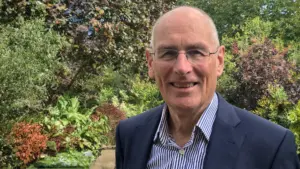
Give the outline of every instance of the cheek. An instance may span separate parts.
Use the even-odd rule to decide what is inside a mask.
[[[203,84],[204,86],[202,87],[209,87],[214,84],[214,82],[217,77],[216,65],[212,64],[208,64],[204,65],[203,63],[203,65],[196,67],[195,70],[196,75]]]
[[[168,69],[168,66],[164,65],[155,65],[153,70],[155,79],[157,85],[161,91],[162,93],[163,91],[161,90],[166,90],[168,79],[170,76],[171,75],[170,72],[171,71],[169,67]]]
[[[167,68],[169,67],[163,64],[155,64],[153,68],[154,75],[157,80],[166,80],[166,77],[168,73],[170,71],[169,69],[171,68]]]

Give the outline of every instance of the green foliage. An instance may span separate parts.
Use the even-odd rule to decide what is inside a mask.
[[[77,81],[76,86],[77,87],[81,86],[82,92],[82,96],[83,100],[91,100],[88,102],[92,102],[95,106],[95,104],[99,104],[107,102],[110,102],[112,97],[115,96],[119,96],[119,91],[127,89],[128,85],[127,79],[119,71],[115,71],[112,69],[105,66],[101,70],[101,71],[100,75],[91,75],[81,79]],[[93,100],[94,102],[91,101]],[[86,103],[89,104],[91,103]]]
[[[178,4],[186,4],[195,6],[200,8],[207,12],[214,20],[219,33],[220,37],[226,35],[230,37],[234,36],[237,33],[243,34],[244,33],[240,26],[246,22],[256,17],[260,17],[264,21],[269,21],[274,23],[271,29],[271,37],[273,38],[280,37],[284,42],[299,41],[299,35],[300,31],[299,27],[300,9],[300,2],[298,1],[287,0],[283,1],[277,0],[251,0],[242,2],[238,0],[212,0],[208,1],[204,0],[178,0]]]
[[[243,35],[238,33],[233,37],[224,36],[223,41],[226,47],[232,49],[227,52],[225,59],[225,72],[219,80],[218,90],[233,104],[247,109],[252,110],[256,108],[257,102],[263,95],[268,95],[267,92],[268,85],[273,84],[279,84],[284,87],[284,88],[287,93],[289,101],[296,103],[300,96],[296,96],[297,91],[300,91],[299,85],[299,66],[295,65],[298,56],[297,49],[297,44],[292,44],[286,47],[282,39],[278,38],[274,39],[270,39],[272,27],[272,22],[265,22],[259,18],[255,18],[251,20],[249,20],[239,28],[243,31]]]
[[[108,125],[107,117],[103,116],[97,121],[93,121],[91,117],[94,109],[84,109],[80,107],[80,104],[77,98],[60,97],[57,102],[56,106],[49,108],[49,115],[46,116],[42,122],[43,126],[45,126],[46,130],[49,134],[49,139],[57,142],[57,148],[74,149],[82,150],[87,149],[92,151],[97,156],[99,149],[103,144],[107,144],[108,139],[105,135],[110,129]]]
[[[100,91],[99,96],[98,103],[99,101],[100,105],[103,103],[108,103],[112,101],[112,99],[116,96],[114,95],[119,94],[114,91],[114,88],[110,87],[106,87],[104,88]]]
[[[235,79],[234,74],[236,74],[238,70],[237,67],[237,66],[234,60],[234,56],[230,54],[226,54],[225,57],[224,61],[225,67],[222,76],[218,79],[217,90],[218,92],[222,93],[222,94],[229,102],[233,102],[230,97],[236,90],[239,85],[238,81]]]
[[[60,167],[67,163],[73,167],[87,168],[91,162],[77,151],[91,150],[93,155],[97,155],[99,148],[104,144],[108,143],[107,132],[115,126],[120,118],[111,123],[109,115],[113,116],[117,114],[123,117],[120,109],[125,110],[130,118],[162,103],[162,99],[156,86],[145,78],[146,67],[144,53],[150,39],[151,28],[155,20],[163,13],[174,6],[175,0],[144,0],[71,1],[53,0],[20,0],[6,1],[0,0],[0,123],[0,168],[11,166],[18,167],[19,165],[11,146],[4,142],[3,138],[10,130],[10,126],[17,121],[33,121],[42,123],[46,133],[50,136],[47,145],[47,154],[57,154],[56,158],[49,155],[32,167]],[[241,107],[254,110],[258,114],[286,127],[290,127],[295,134],[299,145],[299,123],[298,119],[300,84],[300,55],[299,46],[300,38],[299,1],[292,1],[264,0],[242,2],[237,0],[213,0],[209,1],[201,0],[178,0],[178,3],[198,6],[210,14],[215,22],[223,42],[228,50],[225,59],[225,72],[218,81],[218,90],[232,103]]]
[[[293,109],[291,109],[288,113],[288,117],[287,117],[288,119],[291,123],[290,127],[291,131],[295,134],[296,138],[296,142],[298,146],[298,150],[297,151],[299,155],[300,153],[300,99],[296,105],[295,105]]]
[[[55,72],[60,64],[57,59],[56,56],[59,50],[64,46],[65,42],[64,38],[52,30],[45,30],[44,26],[44,22],[42,19],[38,19],[26,22],[20,17],[17,26],[5,25],[0,25],[0,82],[1,80],[0,87],[0,119],[7,119],[18,116],[21,112],[25,113],[26,109],[35,110],[42,109],[44,101],[46,101],[48,97],[47,85],[49,85],[55,81]]]
[[[104,103],[111,103],[119,108],[127,114],[127,118],[141,113],[146,110],[157,106],[162,103],[162,99],[158,90],[155,84],[151,82],[147,79],[142,79],[141,75],[137,75],[130,77],[128,76],[126,80],[126,76],[115,71],[114,72],[109,69],[104,69],[106,70],[103,74],[101,81],[99,81],[99,87],[101,84],[102,88],[100,90],[97,101],[98,104],[101,105]]]
[[[12,169],[13,168],[17,167],[21,165],[21,161],[19,160],[15,154],[14,154],[12,145],[8,144],[6,139],[0,137],[0,168]]]
[[[266,6],[265,10],[263,12],[263,18],[265,18],[270,21],[274,21],[274,26],[272,30],[272,37],[279,37],[286,42],[294,42],[292,41],[299,42],[300,40],[300,25],[299,27],[300,19],[299,21],[300,15],[300,2],[291,0],[287,1],[273,0],[269,0],[270,5]]]
[[[300,44],[298,43],[294,43],[292,44],[291,45],[289,59],[290,61],[295,63],[296,64],[300,67]]]
[[[281,125],[287,128],[289,127],[289,122],[287,118],[287,113],[292,106],[292,104],[288,101],[288,97],[282,86],[278,85],[268,85],[268,95],[264,95],[259,101],[258,99],[258,105],[255,111],[253,112],[263,117]]]
[[[243,25],[239,25],[239,29],[241,29],[243,33],[236,33],[233,37],[229,37],[226,35],[223,37],[222,42],[226,47],[230,49],[231,48],[233,43],[236,41],[239,52],[242,53],[247,51],[250,45],[255,44],[260,44],[264,42],[266,37],[270,37],[272,27],[273,23],[268,21],[266,22],[261,19],[262,18],[256,17],[255,18],[247,20]],[[233,25],[233,29],[237,29],[237,27]]]
[[[134,79],[130,81],[132,86],[128,94],[125,94],[127,93],[121,91],[121,97],[124,101],[119,104],[122,110],[125,111],[128,117],[134,116],[143,112],[151,108],[155,107],[159,105],[163,102],[159,92],[155,84],[152,83],[146,80],[141,80],[139,76],[135,76],[135,78]],[[118,99],[114,98],[115,102],[113,103],[118,104]]]
[[[138,0],[128,1],[119,0],[117,1],[80,1],[72,2],[62,1],[56,4],[52,3],[47,4],[47,10],[48,12],[47,21],[54,29],[67,35],[72,40],[72,47],[67,52],[68,60],[71,70],[71,82],[69,86],[78,85],[80,86],[74,86],[76,89],[80,88],[81,81],[86,77],[92,77],[102,75],[100,69],[105,65],[113,68],[113,70],[121,70],[128,74],[141,72],[145,72],[145,60],[143,56],[146,47],[149,42],[150,33],[152,24],[159,15],[166,10],[171,7],[174,2],[173,0],[163,1],[159,0],[151,1],[142,1]]]
[[[22,16],[28,19],[34,18],[37,17],[41,17],[46,15],[46,5],[40,0],[26,0],[28,1],[20,0],[12,0],[14,1],[8,0],[3,0],[5,1],[0,0],[0,21],[1,23],[5,23],[7,22],[9,23],[15,20],[18,16]]]
[[[235,34],[237,30],[232,29],[232,25],[243,25],[246,19],[251,19],[260,14],[260,9],[263,2],[262,0],[254,0],[244,1],[242,2],[238,0],[226,0],[228,1],[220,0],[212,0],[208,1],[204,0],[189,0],[187,1],[180,1],[179,0],[180,4],[185,4],[188,2],[189,4],[200,8],[207,12],[213,19],[215,23],[219,33],[220,37],[225,34],[227,34],[231,36]]]
[[[48,168],[79,168],[77,167],[84,168],[89,168],[91,163],[95,158],[92,154],[92,153],[88,151],[86,152],[69,151],[67,152],[58,153],[56,156],[47,156],[35,163],[31,165],[28,169]]]

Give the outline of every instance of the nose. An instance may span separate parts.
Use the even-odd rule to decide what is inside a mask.
[[[177,74],[181,76],[183,76],[191,72],[192,70],[192,66],[190,62],[188,60],[186,56],[186,54],[181,52],[181,53],[178,54],[176,61],[174,65],[174,69]]]

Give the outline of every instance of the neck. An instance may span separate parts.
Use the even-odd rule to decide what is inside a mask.
[[[176,144],[179,146],[183,147],[190,139],[194,128],[197,123],[202,115],[204,111],[210,103],[210,100],[209,102],[193,110],[182,110],[177,108],[179,107],[174,108],[170,106],[168,106],[169,111],[169,115],[167,119],[168,123],[169,132],[175,140]]]
[[[174,131],[175,132],[179,132],[183,134],[191,134],[194,127],[197,123],[204,111],[204,110],[206,107],[201,110],[202,111],[196,112],[184,111],[178,111],[174,110],[171,108],[169,108],[169,114],[168,123],[170,130]]]

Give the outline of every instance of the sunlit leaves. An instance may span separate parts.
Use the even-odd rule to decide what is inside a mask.
[[[25,22],[21,20],[17,23],[21,26],[12,27],[14,26],[0,26],[0,77],[1,81],[0,86],[0,106],[1,116],[4,117],[7,115],[13,116],[14,115],[13,111],[24,107],[32,109],[41,109],[43,103],[47,98],[47,88],[55,79],[55,72],[60,64],[57,59],[56,56],[60,49],[66,44],[64,39],[56,33],[51,30],[45,32],[43,20],[39,19]]]

